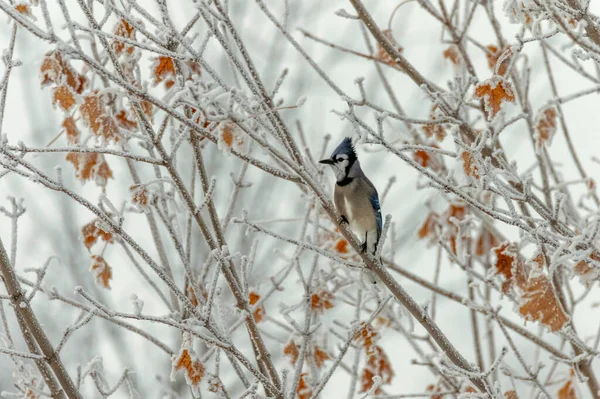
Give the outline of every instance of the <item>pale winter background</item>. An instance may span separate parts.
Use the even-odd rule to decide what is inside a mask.
[[[27,296],[18,298],[1,287],[0,393],[7,397],[69,397],[102,398],[257,397],[388,398],[417,397],[598,398],[598,309],[598,205],[594,184],[599,168],[595,158],[600,141],[597,94],[600,90],[600,37],[595,27],[599,5],[589,1],[364,1],[298,1],[38,0],[23,1],[1,0],[0,46],[3,50],[0,164],[0,238],[8,255],[3,264]],[[384,266],[414,301],[408,300],[369,254],[356,255],[347,227],[339,226],[331,207],[334,175],[313,162],[327,156],[346,135],[354,138],[362,167],[379,191],[384,216],[391,215],[382,249]],[[31,307],[53,349],[59,347],[60,368],[23,323],[24,333],[14,314]],[[362,281],[360,267],[378,268],[384,281],[374,289]],[[201,224],[217,242],[222,231],[226,248],[207,243]],[[75,121],[79,136],[65,133],[64,120]],[[157,143],[170,155],[175,147],[178,157],[162,159]],[[237,271],[232,280],[222,274],[229,266]],[[112,172],[111,177],[99,166],[103,158]],[[203,207],[191,218],[190,204]],[[430,335],[423,326],[442,329]],[[248,330],[261,337],[250,341]],[[277,88],[272,104],[266,99]]]

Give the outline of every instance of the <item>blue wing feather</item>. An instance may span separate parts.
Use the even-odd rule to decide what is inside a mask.
[[[378,230],[378,234],[380,234],[382,229],[382,217],[381,213],[379,200],[377,192],[375,191],[371,196],[370,198],[369,198],[375,214],[377,221]]]

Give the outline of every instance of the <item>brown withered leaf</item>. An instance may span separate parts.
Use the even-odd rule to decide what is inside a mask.
[[[195,289],[190,285],[189,284],[186,291],[186,295],[194,307],[198,307],[199,303],[198,297],[196,295]]]
[[[175,83],[174,79],[176,73],[175,68],[175,64],[172,58],[165,56],[159,56],[156,60],[153,67],[153,73],[156,86],[157,85],[165,80],[165,87],[168,89],[172,87]]]
[[[536,129],[534,135],[536,147],[536,150],[541,150],[545,146],[549,146],[556,131],[557,124],[556,120],[557,112],[555,106],[550,106],[541,110],[536,120]]]
[[[332,293],[325,289],[322,289],[316,293],[312,294],[311,299],[311,309],[314,311],[322,312],[327,309],[334,307],[333,303],[334,297]]]
[[[312,396],[312,390],[307,381],[307,373],[301,373],[298,385],[296,392],[299,399],[310,399]]]
[[[387,64],[393,66],[397,64],[393,59],[378,42],[377,47],[377,53],[375,57],[379,60]],[[388,29],[381,31],[384,35],[390,42],[394,47],[396,47],[399,52],[403,52],[403,48],[395,41],[392,31]]]
[[[102,157],[100,162],[96,171],[95,180],[96,185],[101,186],[99,187],[105,188],[109,179],[113,177],[112,171],[109,166],[104,157]]]
[[[428,166],[431,159],[431,158],[427,151],[423,150],[418,150],[414,152],[413,158],[417,163],[423,167],[427,167]]]
[[[498,47],[493,45],[487,46],[488,53],[487,51],[486,55],[487,59],[489,68],[494,72],[496,68],[496,65],[503,54],[507,51],[511,52],[510,48],[508,47],[501,51],[500,51]],[[505,76],[507,70],[510,63],[510,54],[509,56],[504,57],[502,62],[498,68],[498,75]]]
[[[123,37],[131,40],[135,40],[135,28],[125,20],[121,19],[117,24],[113,33],[117,36]],[[115,40],[112,44],[112,46],[117,55],[119,55],[125,51],[128,54],[132,54],[134,50],[134,46],[121,41]]]
[[[128,114],[126,110],[122,109],[115,116],[118,125],[123,128],[129,130],[133,130],[137,128],[137,123],[134,119],[130,119]]]
[[[496,259],[494,265],[496,273],[504,276],[508,280],[512,279],[513,275],[513,267],[515,263],[517,255],[515,247],[512,244],[505,243],[493,249]]]
[[[462,151],[461,156],[463,164],[463,169],[466,175],[478,179],[479,177],[478,168],[476,164],[475,159],[472,153],[468,151]]]
[[[68,86],[62,85],[53,89],[53,103],[54,105],[58,104],[61,109],[65,111],[69,111],[76,103],[75,95],[71,89]]]
[[[259,322],[263,320],[264,316],[266,315],[264,306],[260,306],[256,307],[253,313],[253,315],[255,322]],[[252,290],[249,294],[249,304],[252,306],[256,304],[259,300],[261,298],[260,295],[253,291]]]
[[[195,354],[192,355],[188,349],[183,349],[179,357],[174,361],[174,367],[175,371],[183,370],[186,381],[191,387],[198,388],[199,385],[205,373],[205,369],[203,364],[196,358]]]
[[[426,388],[426,392],[430,392],[432,393],[437,392],[441,392],[441,387],[437,386],[439,385],[429,384]],[[433,395],[432,394],[431,399],[442,399],[442,395]]]
[[[68,153],[66,156],[66,160],[72,163],[75,169],[76,177],[84,182],[92,179],[95,175],[94,171],[98,164],[99,157],[99,153]]]
[[[96,276],[96,282],[101,286],[105,288],[110,289],[110,281],[112,278],[112,269],[104,259],[102,256],[96,255],[92,255],[91,258],[92,264],[91,262],[90,271]]]
[[[113,177],[111,170],[103,155],[97,153],[92,152],[88,153],[67,153],[66,160],[72,163],[75,169],[75,176],[84,183],[93,179],[97,185],[104,188],[106,186],[108,179]]]
[[[431,212],[421,226],[418,231],[418,236],[421,240],[427,237],[433,237],[436,232],[436,227],[438,224],[439,219],[439,215],[435,212]]]
[[[497,247],[499,243],[495,236],[486,229],[482,229],[482,230],[477,239],[476,244],[475,252],[477,256],[483,256],[487,254],[492,248]]]
[[[369,355],[374,352],[375,348],[374,340],[377,338],[377,333],[374,328],[364,322],[360,322],[361,327],[355,339],[357,341],[365,348],[367,354]]]
[[[118,142],[121,137],[117,123],[107,112],[103,101],[100,95],[96,94],[85,95],[83,104],[78,108],[84,122],[90,127],[95,135],[102,137],[107,142],[111,141]]]
[[[573,271],[577,277],[578,275],[580,283],[588,287],[589,287],[596,281],[600,278],[600,272],[596,267],[592,267],[587,261],[583,261],[583,260],[574,265]]]
[[[52,83],[56,85],[62,85],[65,83],[78,94],[81,94],[87,83],[85,76],[78,74],[63,57],[59,51],[53,51],[46,54],[40,70],[42,81],[42,86],[44,86]]]
[[[132,194],[132,203],[141,206],[147,206],[149,199],[149,194],[147,188],[142,185],[136,184],[129,187]]]
[[[335,249],[336,251],[343,254],[348,253],[348,243],[345,239],[341,238],[336,242]]]
[[[455,45],[450,45],[443,53],[443,57],[451,62],[455,65],[459,65],[460,63],[460,55]]]
[[[558,394],[558,399],[577,399],[576,391],[575,390],[572,379],[571,378],[559,389]]]
[[[361,387],[360,392],[365,392],[372,388],[373,380],[373,376],[380,376],[382,380],[382,384],[389,384],[391,381],[394,375],[391,365],[387,356],[380,346],[375,346],[373,350],[369,355],[367,362],[360,378]],[[381,389],[378,387],[374,392],[376,395],[381,393]]]
[[[443,141],[446,136],[446,130],[445,130],[443,125],[439,123],[435,123],[437,124],[427,124],[422,126],[422,129],[424,133],[427,138],[434,138],[439,142]],[[431,118],[434,119],[436,118]]]
[[[503,103],[508,102],[515,103],[515,97],[510,83],[502,79],[496,79],[492,78],[483,82],[476,86],[474,96],[483,100],[485,104],[489,120],[493,119],[499,112]]]
[[[21,14],[26,16],[31,17],[33,16],[32,12],[31,7],[29,4],[21,2],[21,3],[15,5],[14,8],[17,12]]]
[[[520,285],[522,292],[521,305],[519,309],[521,315],[527,319],[536,320],[548,327],[554,332],[559,330],[570,320],[564,311],[553,291],[547,276],[543,275],[535,277],[530,277],[527,281]]]
[[[452,224],[452,219],[455,219],[459,221],[463,220],[466,216],[466,209],[465,205],[461,202],[455,202],[450,204],[448,210],[446,211],[447,217],[447,221]]]
[[[68,144],[78,144],[79,140],[80,133],[76,125],[76,123],[73,117],[68,117],[63,120],[62,126],[65,132]]]
[[[290,340],[286,346],[284,348],[283,353],[290,358],[292,364],[295,364],[298,358],[299,354],[299,349],[298,345],[293,341],[295,340]]]
[[[519,399],[517,394],[515,390],[509,390],[504,393],[505,398],[508,399]]]
[[[326,352],[319,348],[319,346],[315,345],[313,351],[313,353],[315,364],[317,368],[322,368],[324,364],[324,362],[331,359],[327,352]]]
[[[101,229],[96,225],[99,220],[95,219],[89,223],[83,226],[81,231],[82,235],[83,243],[89,251],[93,245],[100,239],[107,243],[113,243],[114,241],[112,234]]]
[[[144,100],[140,102],[140,105],[145,115],[149,118],[150,122],[154,121],[153,120],[153,105],[151,102]]]

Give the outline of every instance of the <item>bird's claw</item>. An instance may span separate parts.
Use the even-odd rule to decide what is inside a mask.
[[[362,244],[361,245],[360,247],[361,253],[365,253],[367,249],[367,244],[366,242]]]
[[[339,223],[340,225],[343,224],[349,224],[348,220],[347,219],[344,215],[341,215],[339,219]]]

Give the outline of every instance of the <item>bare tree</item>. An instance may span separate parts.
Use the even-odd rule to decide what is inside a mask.
[[[517,397],[600,398],[600,388],[593,361],[599,353],[596,281],[600,275],[598,195],[587,169],[596,160],[586,148],[596,116],[588,110],[600,88],[600,26],[589,0],[493,1],[450,0],[363,4],[361,0],[326,3],[205,0],[182,2],[127,0],[0,1],[0,8],[8,19],[0,102],[0,188],[10,196],[1,211],[0,272],[5,290],[1,295],[0,390],[8,398],[155,397],[297,398]],[[368,253],[332,204],[332,180],[319,163],[344,136],[352,136],[362,159],[387,163],[377,178],[385,220],[377,253]],[[22,94],[15,82],[34,80],[36,72],[44,89],[31,92],[54,106],[58,120],[27,142],[11,107]],[[340,133],[323,134],[320,95],[336,100],[328,123]],[[419,43],[419,35],[408,32],[413,12],[438,42]],[[18,59],[38,49],[43,53],[32,68]],[[405,389],[418,374],[429,382],[415,392]],[[366,284],[363,273],[376,273],[380,284]],[[18,117],[33,121],[40,117],[34,110]],[[323,23],[347,28],[324,30],[314,27]]]

